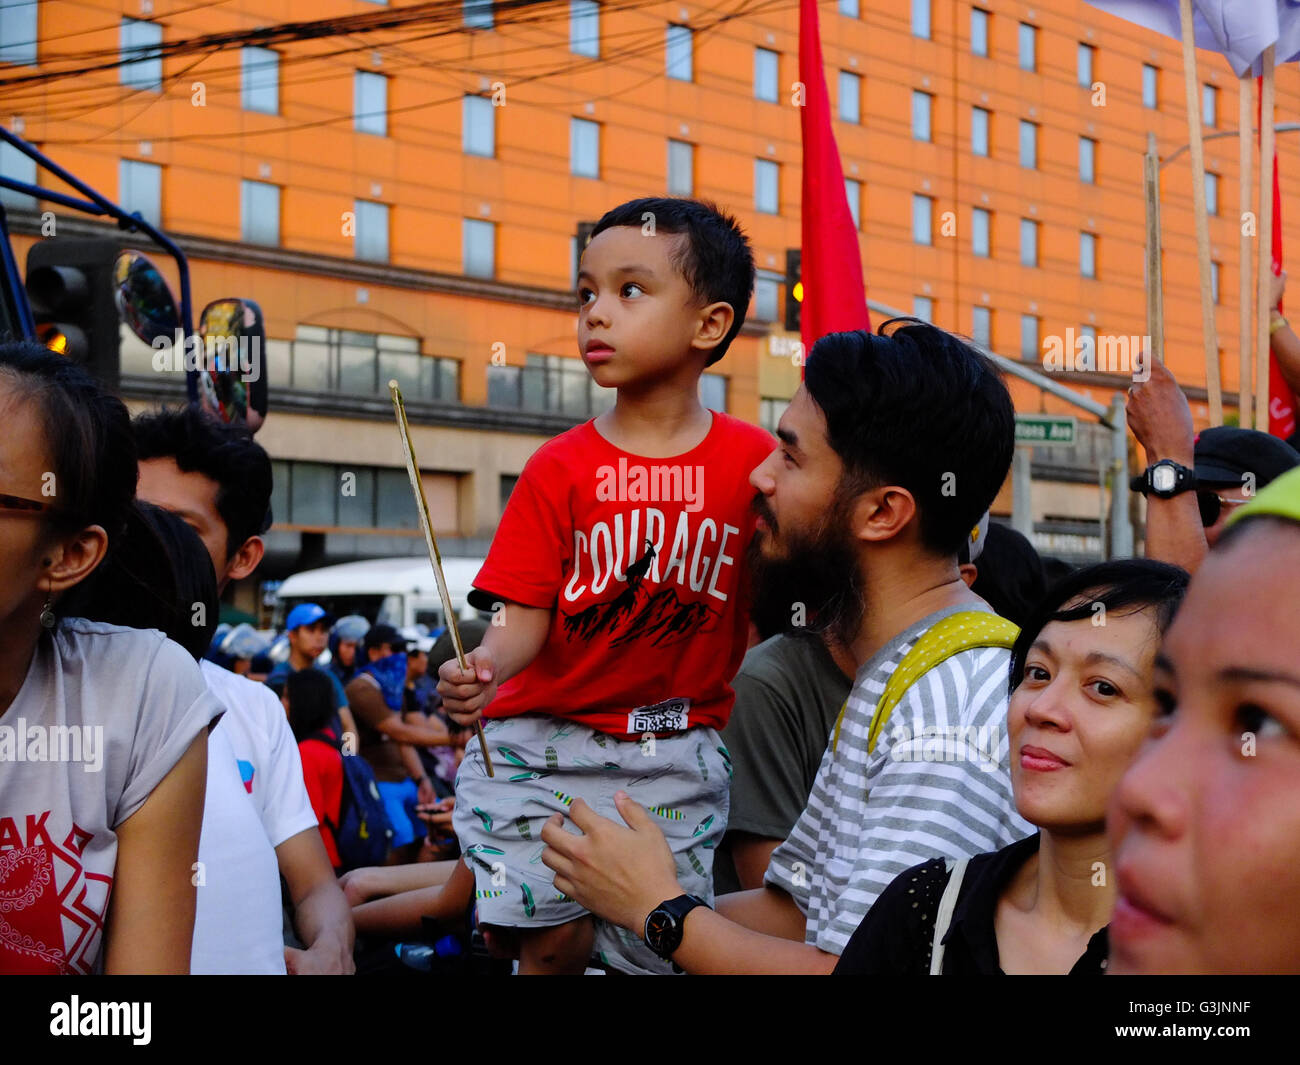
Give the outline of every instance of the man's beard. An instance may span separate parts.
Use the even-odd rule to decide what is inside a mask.
[[[811,536],[799,530],[786,529],[782,535],[784,551],[780,557],[765,557],[758,544],[761,536],[775,537],[779,528],[763,497],[756,497],[754,508],[769,526],[769,533],[756,533],[747,550],[752,586],[752,618],[764,638],[776,633],[827,633],[842,645],[849,645],[859,632],[866,610],[866,585],[848,528],[849,504],[838,496]]]

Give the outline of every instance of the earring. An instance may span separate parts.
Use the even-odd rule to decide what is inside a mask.
[[[40,622],[43,627],[48,630],[53,630],[57,620],[52,608],[52,596],[51,592],[47,590],[47,595],[43,610],[40,616]]]

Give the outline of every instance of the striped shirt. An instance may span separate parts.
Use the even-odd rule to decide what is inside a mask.
[[[773,853],[764,881],[790,893],[807,918],[806,942],[838,956],[878,896],[899,873],[936,856],[956,858],[997,850],[1036,831],[1015,810],[1010,780],[1007,724],[1009,651],[1002,648],[977,648],[953,655],[918,678],[895,707],[872,752],[868,752],[868,733],[874,710],[891,674],[924,631],[959,608],[950,608],[928,616],[891,640],[859,670],[838,734],[824,754],[806,807],[787,839]]]

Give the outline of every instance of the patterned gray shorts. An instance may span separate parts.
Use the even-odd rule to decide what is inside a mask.
[[[554,813],[566,814],[574,799],[581,796],[596,812],[622,824],[612,797],[620,789],[647,808],[667,837],[684,891],[712,901],[713,851],[726,829],[730,791],[731,760],[715,729],[701,727],[661,738],[625,742],[569,719],[530,714],[483,722],[496,776],[487,777],[478,743],[470,742],[457,778],[454,824],[465,858],[475,872],[477,913],[482,924],[525,928],[555,926],[582,917],[587,911],[555,888],[552,871],[542,862],[541,828]],[[597,919],[596,950],[608,965],[628,973],[670,973],[672,967],[652,953],[637,935]]]

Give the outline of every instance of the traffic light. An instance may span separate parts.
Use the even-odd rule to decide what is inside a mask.
[[[801,249],[788,249],[786,253],[785,302],[784,328],[790,332],[799,333],[801,328],[801,306],[804,294],[801,276]]]
[[[120,380],[120,318],[115,299],[113,273],[120,246],[108,239],[47,239],[34,244],[28,253],[26,287],[34,315],[38,342],[78,362],[110,390],[117,391]]]

